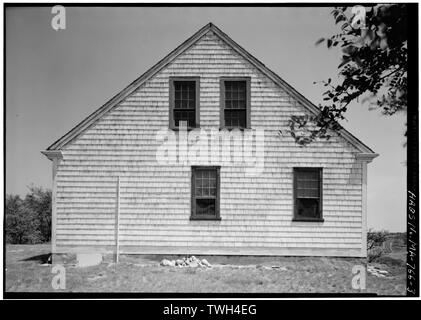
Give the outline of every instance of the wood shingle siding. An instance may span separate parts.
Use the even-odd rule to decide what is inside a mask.
[[[56,252],[92,247],[112,251],[115,244],[116,186],[120,176],[120,194],[119,243],[121,252],[148,253],[265,254],[364,256],[363,177],[363,163],[355,157],[361,151],[341,136],[334,135],[329,141],[318,141],[306,147],[299,147],[287,132],[289,116],[308,114],[308,110],[210,30],[192,46],[99,119],[77,137],[61,149],[62,159],[58,165],[56,177]],[[263,174],[251,177],[246,175],[243,164],[210,161],[168,166],[160,165],[155,158],[159,143],[156,139],[157,130],[169,128],[169,78],[180,77],[200,77],[200,128],[207,129],[220,127],[220,78],[225,77],[249,77],[251,88],[251,129],[265,129],[264,169]],[[293,221],[293,167],[323,167],[323,222],[309,222]],[[193,165],[220,166],[220,221],[191,221],[191,169]],[[279,129],[285,134],[279,135]]]

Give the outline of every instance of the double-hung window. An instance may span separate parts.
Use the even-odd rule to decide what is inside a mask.
[[[310,168],[296,167],[294,170],[294,220],[299,221],[323,221],[322,212],[322,168]]]
[[[169,116],[171,129],[178,129],[182,120],[187,124],[188,129],[196,128],[200,126],[200,112],[199,108],[200,94],[200,81],[198,77],[170,77],[170,114]]]
[[[238,129],[250,128],[250,99],[251,95],[250,90],[250,78],[246,77],[237,78],[225,77],[220,79],[221,107],[221,111],[220,115],[221,127],[229,129],[240,128]]]
[[[220,218],[219,209],[220,167],[216,166],[192,166],[192,180],[191,187],[192,185],[191,196],[192,200],[191,209],[191,220],[219,220]]]

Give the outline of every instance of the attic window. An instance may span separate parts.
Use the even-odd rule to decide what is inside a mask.
[[[323,221],[322,214],[322,168],[294,168],[294,221]]]
[[[199,83],[199,78],[195,77],[170,77],[170,113],[169,118],[170,122],[169,127],[172,129],[178,129],[181,121],[185,121],[188,129],[199,127],[200,120],[199,117],[199,102],[200,98],[199,91],[200,84]]]
[[[226,77],[228,78],[221,78],[220,88],[221,96],[221,127],[230,129],[239,128],[239,129],[250,128],[250,78],[247,77],[237,78]]]

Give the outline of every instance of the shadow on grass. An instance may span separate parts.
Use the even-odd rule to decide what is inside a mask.
[[[47,253],[49,254],[43,254],[34,256],[24,259],[20,260],[23,261],[35,261],[41,263],[39,264],[43,264],[47,263],[51,264],[51,253]]]
[[[390,266],[397,267],[401,267],[406,265],[406,261],[402,261],[402,260],[387,256],[383,256],[373,260],[373,262],[384,264]]]

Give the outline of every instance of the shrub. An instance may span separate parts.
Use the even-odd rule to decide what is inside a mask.
[[[5,204],[6,226],[5,224],[6,234],[6,242],[14,244],[31,244],[51,241],[51,191],[39,187],[31,186],[29,188],[29,192],[23,200],[17,195],[7,195]]]
[[[385,248],[384,244],[388,237],[389,233],[389,232],[384,230],[380,231],[373,231],[370,229],[367,234],[367,242],[368,258],[368,262],[371,262],[379,258],[384,254]]]

